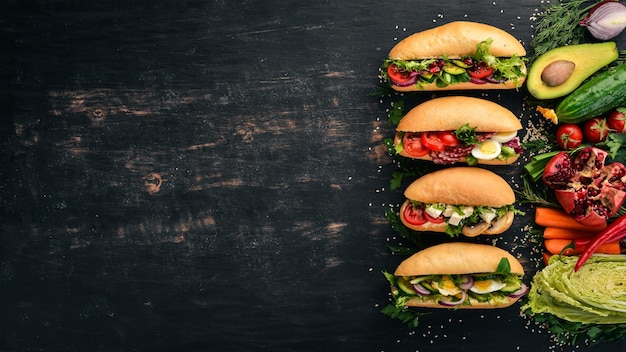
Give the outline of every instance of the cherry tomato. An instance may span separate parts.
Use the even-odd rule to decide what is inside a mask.
[[[421,140],[423,145],[429,149],[435,151],[441,151],[445,149],[445,145],[440,138],[438,133],[436,132],[423,132],[421,136]]]
[[[394,64],[390,64],[387,69],[387,72],[389,76],[394,82],[399,83],[404,83],[408,82],[414,78],[410,76],[410,72],[407,71],[399,68]]]
[[[423,208],[414,207],[412,203],[409,203],[405,208],[403,212],[403,217],[409,224],[416,225],[421,225],[427,222],[427,218],[425,217],[425,213]]]
[[[411,156],[415,157],[419,157],[425,155],[429,152],[428,148],[427,148],[422,144],[420,136],[418,133],[413,133],[409,132],[404,134],[403,139],[403,147],[406,152]]]
[[[438,132],[438,136],[442,143],[446,146],[448,146],[455,147],[459,145],[459,141],[455,134],[451,131],[440,131],[442,132]]]
[[[430,215],[426,212],[424,212],[424,215],[427,221],[436,224],[442,223],[445,221],[445,217],[443,215],[437,216],[439,217],[434,217]]]
[[[560,124],[557,129],[556,134],[557,143],[561,149],[566,150],[577,148],[582,143],[583,135],[581,128],[577,125],[572,123],[566,123]]]
[[[491,67],[484,63],[480,63],[480,64],[468,70],[469,75],[474,78],[481,79],[485,78],[489,76],[494,73],[494,68]]]
[[[626,132],[625,116],[626,108],[618,108],[612,111],[611,111],[607,119],[607,123],[610,129],[618,133],[622,133]]]
[[[583,127],[583,134],[586,140],[592,143],[597,143],[605,140],[609,132],[609,127],[607,126],[606,119],[598,117],[586,121]]]

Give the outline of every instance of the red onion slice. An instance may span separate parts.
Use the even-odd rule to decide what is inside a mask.
[[[473,285],[474,281],[471,275],[463,275],[461,276],[462,280],[459,284],[459,288],[463,289],[461,290],[466,290],[470,289]]]
[[[414,284],[413,283],[413,287],[416,292],[421,295],[430,295],[431,293],[430,291],[425,288],[425,287],[418,283]]]
[[[412,72],[409,80],[400,82],[396,81],[391,78],[390,79],[391,82],[395,85],[399,87],[405,87],[410,86],[416,83],[419,77],[419,76],[416,71],[414,75],[413,72]]]
[[[487,80],[471,77],[469,82],[476,84],[485,84],[489,82]]]
[[[440,305],[448,307],[454,307],[459,305],[465,302],[467,295],[466,291],[463,290],[461,293],[462,293],[462,297],[457,301],[453,301],[450,297],[445,297],[440,299],[438,302]]]
[[[522,285],[520,289],[513,293],[508,295],[509,297],[514,298],[518,298],[524,296],[529,291],[529,287],[526,284],[522,283]]]

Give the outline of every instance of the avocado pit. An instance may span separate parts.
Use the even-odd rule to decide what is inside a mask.
[[[546,66],[541,75],[541,79],[546,85],[550,87],[554,87],[562,85],[572,74],[576,66],[574,62],[566,60],[558,60],[553,62]]]

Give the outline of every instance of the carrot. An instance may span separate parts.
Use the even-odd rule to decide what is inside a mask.
[[[535,220],[536,224],[546,227],[553,227],[586,231],[599,231],[605,228],[606,224],[599,226],[595,226],[593,227],[584,225],[578,222],[572,217],[560,209],[544,207],[537,207],[535,211]]]
[[[573,255],[578,255],[584,252],[591,240],[591,238],[583,238],[575,240],[563,239],[550,239],[544,240],[544,245],[547,251],[552,254]],[[595,253],[612,254],[620,254],[621,252],[620,241],[615,241],[602,244],[595,251]],[[571,247],[573,241],[574,243],[574,248]]]
[[[543,262],[545,266],[547,266],[549,265],[549,261],[553,254],[552,253],[544,252],[543,253]]]
[[[544,239],[566,239],[571,240],[583,238],[587,237],[589,238],[594,236],[598,231],[588,231],[568,229],[564,228],[552,227],[545,227],[543,234]]]

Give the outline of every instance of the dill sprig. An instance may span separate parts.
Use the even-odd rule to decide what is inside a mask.
[[[534,52],[531,58],[531,62],[540,55],[552,49],[567,45],[583,43],[586,29],[578,24],[590,9],[597,4],[601,0],[562,0],[555,3],[549,3],[540,12],[536,14],[537,24],[535,27],[535,36],[531,42],[531,46]]]

